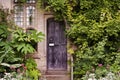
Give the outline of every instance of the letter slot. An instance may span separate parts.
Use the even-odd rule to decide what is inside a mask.
[[[53,47],[54,45],[54,43],[49,43],[49,46]]]

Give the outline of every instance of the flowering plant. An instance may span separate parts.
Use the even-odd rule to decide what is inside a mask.
[[[16,80],[14,79],[19,80],[17,79],[22,80],[38,80],[41,74],[40,73],[38,69],[37,70],[37,65],[34,59],[30,58],[26,60],[25,65],[24,63],[20,64],[15,64],[1,63],[0,66],[4,67],[2,66],[7,67],[2,75],[4,76],[0,76],[0,79],[2,80],[3,79],[7,80],[5,79],[10,80]]]
[[[91,71],[87,71],[86,73],[82,78],[82,80],[120,80],[120,72],[115,73],[115,72],[112,71],[110,65],[105,66],[102,64],[98,64],[98,66],[97,67],[92,69]]]
[[[19,64],[19,66],[11,65],[10,65],[6,63],[1,64],[10,68],[10,71],[8,72],[5,71],[3,75],[4,75],[4,76],[0,78],[0,80],[25,80],[23,79],[27,80],[30,78],[26,75],[26,73],[27,67],[23,64]]]

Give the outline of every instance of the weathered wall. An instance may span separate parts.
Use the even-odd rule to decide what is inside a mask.
[[[7,8],[11,9],[12,7],[12,5],[11,0],[0,0],[0,6],[3,6],[3,8]]]

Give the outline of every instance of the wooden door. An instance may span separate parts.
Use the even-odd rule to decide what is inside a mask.
[[[48,70],[66,70],[67,68],[67,55],[66,42],[67,44],[66,40],[65,31],[65,26],[63,21],[59,22],[61,21],[55,21],[54,18],[51,18],[47,20],[47,66]]]

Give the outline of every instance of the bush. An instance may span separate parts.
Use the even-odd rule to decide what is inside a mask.
[[[42,33],[35,30],[32,30],[28,33],[23,31],[23,30],[12,23],[8,22],[7,19],[8,13],[3,10],[5,9],[0,9],[0,73],[2,73],[0,77],[2,77],[6,79],[6,78],[10,80],[14,79],[18,79],[20,80],[21,77],[21,80],[24,78],[27,78],[24,80],[31,80],[29,79],[34,80],[32,79],[37,80],[38,80],[39,76],[40,76],[40,72],[37,68],[37,64],[36,64],[35,60],[33,60],[31,56],[28,58],[27,59],[26,55],[31,54],[33,54],[35,52],[35,48],[34,45],[43,40],[44,35]],[[28,67],[32,66],[31,68]],[[24,64],[26,65],[21,65]],[[16,27],[13,27],[14,26]],[[29,66],[28,65],[29,63]]]

